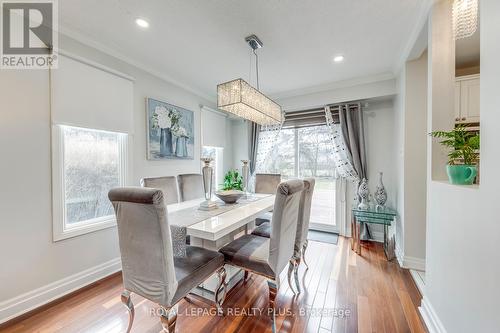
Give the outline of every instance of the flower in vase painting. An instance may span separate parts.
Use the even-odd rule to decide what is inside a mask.
[[[165,107],[161,106],[157,106],[155,109],[153,117],[153,124],[154,128],[160,128],[162,129],[167,128],[171,128],[172,126],[172,121],[170,115],[168,111]]]
[[[173,134],[178,137],[183,137],[187,138],[189,137],[187,133],[187,131],[184,127],[180,126],[176,126],[173,130]]]

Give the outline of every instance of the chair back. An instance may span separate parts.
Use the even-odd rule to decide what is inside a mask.
[[[301,200],[304,184],[303,180],[289,180],[280,184],[277,188],[272,220],[272,224],[269,253],[269,265],[273,270],[277,277],[283,269],[287,266],[294,253],[294,247]]]
[[[300,207],[299,212],[299,216],[297,228],[297,232],[295,241],[294,257],[300,257],[300,252],[307,238],[310,221],[311,208],[313,193],[315,185],[315,178],[306,178],[303,180],[304,184],[304,189],[302,193]]]
[[[275,194],[279,184],[281,183],[281,174],[256,174],[255,183],[255,193],[270,194]]]
[[[171,302],[177,289],[171,235],[162,191],[158,189],[135,187],[122,187],[110,190],[108,196],[113,205],[116,216],[122,265],[123,281],[125,289],[138,294],[154,302],[164,306],[171,306]]]
[[[166,206],[167,205],[177,203],[179,202],[179,198],[177,185],[177,181],[175,176],[166,176],[164,177],[157,177],[143,178],[140,183],[142,187],[155,188],[162,190]]]
[[[181,174],[177,176],[179,185],[180,199],[182,201],[186,201],[200,198],[204,198],[203,179],[201,174]]]

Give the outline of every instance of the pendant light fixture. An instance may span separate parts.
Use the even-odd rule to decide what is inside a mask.
[[[452,13],[453,27],[454,35],[456,40],[470,37],[476,32],[478,25],[478,17],[479,11],[478,0],[454,0],[453,5]]]
[[[259,91],[259,79],[258,56],[256,50],[264,46],[256,35],[252,35],[245,38],[246,41],[252,49],[256,59],[256,72],[257,88],[252,87],[251,85],[241,78],[217,85],[218,108],[225,111],[254,122],[261,125],[275,125],[283,123],[283,118],[281,106],[276,103],[265,95]]]

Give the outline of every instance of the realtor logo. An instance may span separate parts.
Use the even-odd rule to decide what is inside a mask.
[[[57,23],[57,0],[23,1],[11,1],[1,1],[1,59],[0,68],[5,69],[44,69],[57,67],[57,56],[56,56],[58,44]]]

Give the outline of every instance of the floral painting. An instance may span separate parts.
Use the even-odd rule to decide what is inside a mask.
[[[147,147],[148,159],[152,160],[173,159],[194,159],[194,113],[189,110],[150,98],[147,98]]]

